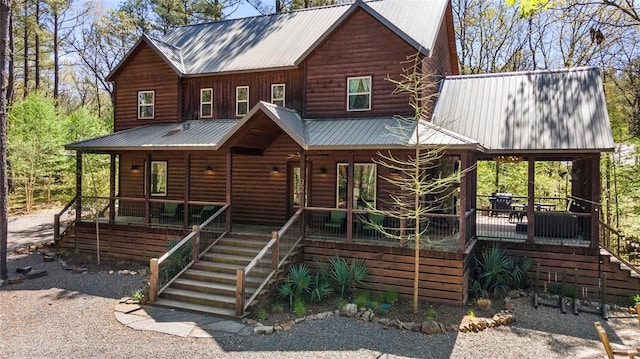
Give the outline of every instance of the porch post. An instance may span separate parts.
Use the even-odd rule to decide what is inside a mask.
[[[110,196],[109,203],[109,223],[114,223],[115,219],[115,200],[116,192],[115,194],[116,184],[116,154],[110,154],[110,193],[109,198]]]
[[[467,226],[466,219],[466,215],[469,201],[468,196],[468,180],[465,176],[461,176],[459,187],[459,208],[458,212],[459,228],[459,250],[464,251],[466,243]],[[467,151],[460,153],[460,162],[461,160],[459,171],[463,171],[464,169],[468,168],[469,164],[469,159]]]
[[[600,154],[593,156],[591,160],[591,202],[592,200],[591,209],[591,234],[590,241],[591,248],[598,248],[599,244],[600,231],[599,230],[599,221],[600,209],[599,205],[601,202],[601,189],[600,166]]]
[[[353,153],[349,153],[348,162],[347,197],[347,224],[346,222],[347,230],[347,241],[352,243],[353,239],[353,202],[354,198],[353,194],[354,180],[354,171],[355,173],[354,164],[354,157]]]
[[[306,173],[307,175],[306,166],[306,155],[303,149],[301,147],[300,152],[301,153],[300,160],[300,170],[301,174],[300,175],[301,178],[300,183],[301,188],[300,189],[300,197],[301,195],[300,204],[300,208],[305,208],[307,203],[306,204],[307,194],[307,182]],[[304,213],[304,209],[302,215],[300,219],[300,235],[304,236],[305,223],[304,218],[305,218]]]
[[[232,200],[232,167],[233,169],[232,162],[233,157],[232,155],[231,148],[227,151],[226,175],[226,202],[229,207],[227,211],[226,224],[226,230],[231,233],[232,227],[232,204],[231,206]]]
[[[149,226],[150,220],[150,201],[151,185],[150,181],[151,175],[151,159],[152,161],[151,153],[146,154],[145,168],[143,182],[147,183],[145,190],[145,225]]]
[[[191,175],[190,177],[191,161],[190,163],[191,158],[190,154],[186,153],[184,157],[185,164],[184,169],[184,187],[183,194],[184,192],[183,198],[184,196],[183,205],[183,228],[188,228],[190,215],[189,201],[190,199],[190,181]]]
[[[535,190],[535,156],[531,155],[528,158],[528,178],[527,215],[527,236],[526,243],[531,244],[535,243],[534,235],[535,218],[534,220]]]
[[[83,162],[82,158],[83,156],[82,152],[77,151],[76,154],[76,197],[77,195],[76,204],[76,221],[80,221],[82,214],[82,180]]]

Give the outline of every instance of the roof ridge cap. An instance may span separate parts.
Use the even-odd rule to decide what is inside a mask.
[[[445,76],[443,80],[451,79],[474,78],[499,77],[508,77],[513,76],[532,75],[547,74],[562,73],[566,73],[587,71],[594,70],[600,71],[600,68],[595,66],[582,66],[580,67],[565,68],[551,69],[541,69],[520,71],[488,73],[459,75]]]

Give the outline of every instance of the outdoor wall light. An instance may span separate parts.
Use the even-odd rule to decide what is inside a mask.
[[[320,173],[322,174],[326,174],[327,172],[326,168],[325,167],[321,167],[320,169]]]
[[[277,166],[273,166],[272,169],[271,173],[274,174],[279,174],[279,168]]]
[[[140,173],[140,170],[138,165],[136,164],[132,164],[131,167],[131,171],[130,169],[131,173],[137,174],[135,173]]]
[[[214,171],[211,165],[207,165],[204,171],[204,174],[209,175],[213,175],[214,173]]]

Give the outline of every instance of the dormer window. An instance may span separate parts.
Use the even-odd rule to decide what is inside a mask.
[[[371,76],[367,76],[365,77],[351,77],[347,78],[347,111],[366,111],[371,109]]]
[[[249,102],[249,86],[236,86],[236,116],[242,116],[248,114]]]
[[[285,84],[272,84],[271,87],[271,103],[281,107],[285,107]]]
[[[155,91],[138,91],[138,119],[154,119],[154,111]]]
[[[200,90],[200,118],[211,118],[213,115],[213,88],[204,88]]]

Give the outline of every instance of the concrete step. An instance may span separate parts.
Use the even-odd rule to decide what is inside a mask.
[[[169,308],[173,308],[186,311],[192,312],[203,313],[207,313],[218,317],[231,318],[235,319],[239,318],[235,314],[235,309],[232,309],[208,306],[185,302],[161,298],[157,298],[156,302],[151,303],[154,305]],[[246,313],[244,316],[249,315]]]

